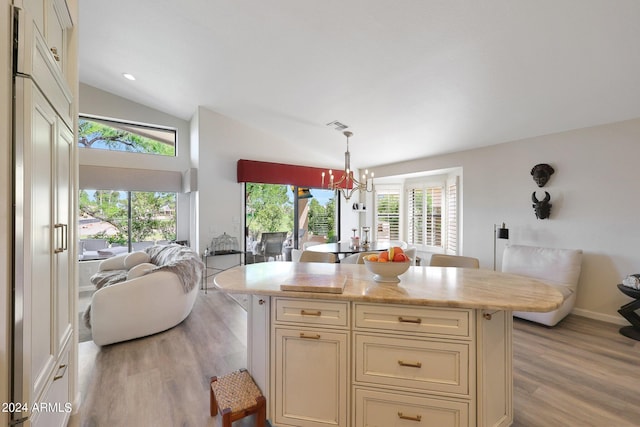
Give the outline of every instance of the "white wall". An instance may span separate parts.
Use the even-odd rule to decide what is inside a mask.
[[[510,231],[509,243],[583,249],[584,257],[575,313],[617,323],[627,323],[616,313],[619,306],[630,301],[615,288],[627,274],[640,272],[640,231],[638,185],[640,150],[640,118],[635,120],[544,136],[462,152],[396,164],[375,167],[376,175],[380,177],[459,166],[463,167],[463,213],[464,255],[479,257],[482,268],[493,268],[493,224],[505,221]],[[531,195],[536,189],[539,199],[548,191],[553,205],[550,220],[537,220],[532,207]],[[529,172],[536,163],[550,163],[556,171],[543,189],[538,188]],[[504,243],[498,241],[498,260]]]

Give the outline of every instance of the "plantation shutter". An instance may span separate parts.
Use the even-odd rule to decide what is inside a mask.
[[[421,186],[408,189],[407,194],[408,199],[407,204],[408,214],[407,243],[414,245],[420,245],[443,248],[443,218],[444,186]]]
[[[442,213],[443,191],[442,187],[428,187],[426,190],[426,207],[425,230],[425,243],[427,246],[442,247]]]
[[[446,253],[453,255],[458,255],[458,179],[456,176],[455,178],[447,182],[447,236]]]
[[[424,190],[419,188],[413,188],[408,191],[408,233],[407,240],[409,244],[416,245],[424,245],[424,235],[423,231],[424,227],[424,218],[423,214],[424,210]]]
[[[400,189],[376,189],[376,236],[377,240],[400,240]]]

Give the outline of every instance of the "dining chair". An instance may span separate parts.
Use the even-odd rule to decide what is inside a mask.
[[[345,256],[342,260],[341,258],[340,262],[342,264],[358,264],[358,260],[360,256],[360,253],[355,253],[353,254]]]
[[[292,248],[291,253],[291,261],[294,262],[300,262],[300,260],[303,250],[294,248]]]
[[[441,254],[432,254],[430,261],[430,266],[449,267],[475,268],[479,268],[479,260],[476,258],[464,256],[449,255]]]
[[[325,253],[309,251],[303,250],[300,256],[299,262],[311,262],[332,263],[336,263],[336,255],[332,253]]]
[[[404,253],[409,257],[411,261],[411,265],[414,266],[416,265],[417,248],[413,247],[405,249],[404,248]]]
[[[399,240],[390,240],[390,246],[394,247],[396,246],[402,248],[403,250],[407,248],[408,248],[408,244],[406,242]]]
[[[303,243],[303,250],[304,250],[311,246],[322,244],[322,242],[316,241],[308,241]]]

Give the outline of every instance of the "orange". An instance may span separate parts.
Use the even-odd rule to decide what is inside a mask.
[[[403,253],[396,253],[394,256],[393,261],[396,262],[405,262],[409,261],[409,259],[407,255]]]
[[[378,256],[374,254],[370,255],[369,255],[366,257],[368,261],[377,262],[378,260]]]
[[[400,247],[396,247],[398,246],[394,247],[393,246],[394,254],[403,253],[404,253],[403,249]]]
[[[386,251],[382,252],[378,255],[378,262],[385,262],[389,261],[389,253]]]

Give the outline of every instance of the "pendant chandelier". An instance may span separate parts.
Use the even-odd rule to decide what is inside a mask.
[[[347,149],[345,153],[345,164],[344,171],[340,172],[342,176],[338,179],[331,170],[328,171],[327,188],[334,191],[337,195],[340,191],[347,202],[356,190],[361,193],[368,192],[372,192],[374,188],[373,180],[374,176],[373,172],[369,173],[366,169],[360,181],[355,177],[350,165],[349,138],[354,134],[348,130],[343,132],[347,140]],[[325,188],[325,180],[326,174],[322,171],[322,187]]]

